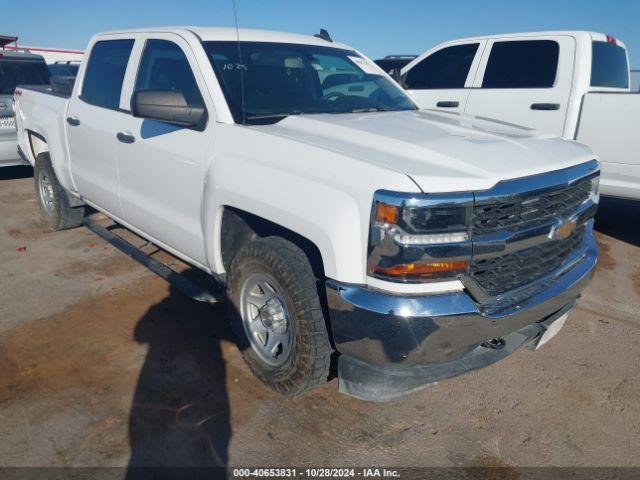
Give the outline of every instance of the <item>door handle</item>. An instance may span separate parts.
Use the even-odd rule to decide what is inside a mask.
[[[72,126],[78,126],[80,125],[80,121],[77,117],[71,116],[66,118],[67,123]]]
[[[117,138],[120,142],[130,144],[135,142],[135,138],[131,133],[127,132],[118,132],[116,136],[117,136]]]
[[[535,103],[531,105],[531,110],[555,111],[560,109],[560,104],[554,103]]]
[[[458,101],[438,101],[436,105],[436,107],[445,108],[456,108],[460,105]]]

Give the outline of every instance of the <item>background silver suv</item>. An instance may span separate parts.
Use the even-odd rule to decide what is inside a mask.
[[[33,54],[23,53],[0,49],[0,167],[18,165],[26,163],[18,156],[17,145],[17,139],[12,104],[12,99],[16,85],[50,85],[50,74],[47,66],[42,56]]]

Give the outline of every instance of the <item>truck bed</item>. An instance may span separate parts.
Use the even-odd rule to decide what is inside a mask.
[[[67,143],[65,138],[66,126],[66,114],[68,102],[68,96],[52,90],[51,86],[19,86],[15,91],[20,93],[16,95],[16,121],[18,133],[18,144],[31,164],[35,164],[35,159],[33,145],[37,144],[37,138],[46,139],[52,162],[53,167],[59,179],[65,188],[74,191],[69,168]]]
[[[640,126],[640,93],[616,92],[602,92],[600,93],[589,93],[584,96],[576,137],[577,141],[589,145],[595,152],[602,163],[601,191],[603,195],[634,199],[640,199]]]
[[[55,96],[67,99],[70,98],[71,92],[64,92],[57,89],[51,85],[20,85],[16,88],[22,91],[28,90]]]

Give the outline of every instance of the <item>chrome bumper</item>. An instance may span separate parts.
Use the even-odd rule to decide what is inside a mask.
[[[18,153],[17,140],[16,138],[10,138],[0,137],[0,166],[10,166],[21,165],[25,164],[24,161]]]
[[[592,277],[597,260],[598,249],[594,236],[590,235],[582,258],[556,278],[550,287],[506,309],[495,311],[484,310],[465,292],[423,296],[399,296],[357,285],[349,285],[330,280],[325,283],[334,343],[341,355],[339,361],[340,391],[367,400],[384,401],[404,394],[433,382],[492,364],[540,336],[548,324],[569,311]],[[499,349],[484,347],[482,343],[495,338],[504,339],[504,345]]]

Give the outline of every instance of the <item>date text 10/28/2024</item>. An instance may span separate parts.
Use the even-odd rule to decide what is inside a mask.
[[[380,468],[307,468],[302,469],[290,468],[236,468],[232,470],[233,478],[335,478],[400,478],[400,474],[397,470]]]

